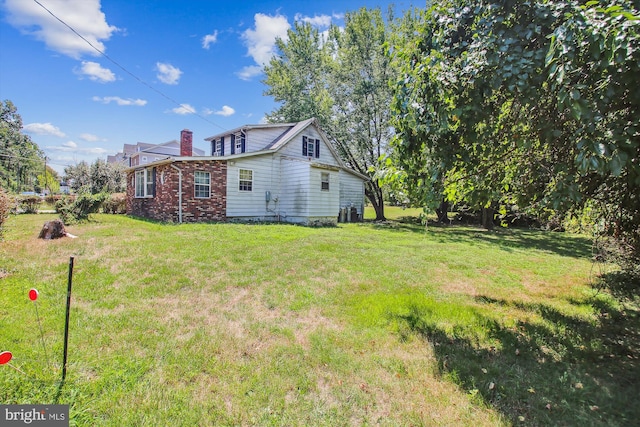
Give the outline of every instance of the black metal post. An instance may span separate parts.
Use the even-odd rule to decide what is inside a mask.
[[[70,313],[71,294],[72,286],[72,281],[73,269],[74,257],[70,257],[69,263],[68,282],[67,298],[66,311],[66,315],[64,337],[63,363],[62,372],[62,382],[64,382],[66,377],[68,342],[69,319]]]

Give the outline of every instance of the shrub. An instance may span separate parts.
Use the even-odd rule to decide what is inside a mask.
[[[21,208],[23,212],[29,214],[33,214],[38,213],[39,206],[44,202],[40,196],[24,196],[19,199],[20,208]]]
[[[113,193],[105,200],[102,206],[104,213],[113,214],[122,214],[126,213],[126,193]]]
[[[45,198],[45,203],[55,207],[56,203],[62,199],[64,198],[64,196],[55,194],[57,195],[47,195]]]
[[[0,237],[1,239],[4,229],[4,224],[10,213],[12,204],[11,199],[7,193],[6,193],[2,187],[0,187]]]
[[[89,220],[90,214],[98,212],[102,203],[103,203],[107,196],[104,194],[93,195],[89,193],[82,193],[73,198],[65,198],[56,203],[56,210],[59,214],[62,221],[66,224],[70,224]]]

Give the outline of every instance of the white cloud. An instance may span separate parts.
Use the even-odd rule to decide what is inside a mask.
[[[173,85],[177,84],[180,77],[183,73],[180,69],[170,64],[166,63],[162,63],[158,62],[156,65],[156,70],[158,71],[157,78],[162,82],[166,84]]]
[[[117,96],[113,96],[101,97],[95,96],[91,99],[94,101],[99,102],[106,104],[113,102],[120,106],[143,106],[147,104],[147,101],[142,99],[135,99],[129,98],[125,99]]]
[[[95,135],[87,133],[84,133],[79,136],[80,138],[81,139],[85,141],[90,142],[106,141],[106,140]]]
[[[23,128],[25,132],[30,133],[42,135],[50,135],[59,137],[63,137],[67,136],[58,128],[50,123],[32,123],[24,126]]]
[[[291,27],[285,16],[280,15],[272,16],[259,13],[254,15],[255,25],[255,29],[248,29],[242,33],[242,38],[244,43],[248,50],[247,54],[252,57],[257,65],[245,67],[238,73],[239,77],[246,80],[260,73],[262,69],[270,60],[275,54],[275,43],[277,38],[284,40],[288,40],[287,32]]]
[[[296,14],[294,20],[299,21],[311,24],[313,26],[320,28],[326,28],[330,26],[333,19],[342,19],[343,15],[338,14],[328,15],[316,15],[312,17],[306,16],[301,15],[303,14]]]
[[[102,67],[99,63],[88,61],[82,61],[80,70],[76,70],[76,73],[80,75],[84,75],[88,76],[91,80],[96,81],[103,83],[112,82],[116,80],[115,74],[110,70]]]
[[[237,74],[239,78],[246,81],[250,80],[254,77],[259,75],[262,73],[263,67],[258,65],[253,65],[255,66],[246,66],[241,69]]]
[[[202,41],[202,45],[204,49],[209,49],[209,48],[211,44],[215,44],[217,41],[218,32],[216,29],[212,34],[206,35],[203,37]]]
[[[196,113],[196,109],[190,105],[188,104],[181,104],[180,107],[173,108],[171,111],[176,114],[183,115],[191,114],[195,114]]]
[[[99,53],[62,23],[34,1],[16,0],[6,0],[3,7],[8,13],[7,21],[13,26],[45,43],[48,48],[78,60],[83,54],[99,55]],[[80,34],[96,48],[104,52],[106,48],[103,42],[109,39],[118,28],[107,23],[105,14],[101,10],[100,0],[50,0],[41,3],[57,17],[63,21]]]
[[[221,110],[213,112],[213,114],[220,115],[226,117],[230,116],[234,114],[235,114],[235,109],[232,108],[232,107],[225,105],[224,105]]]
[[[48,151],[68,152],[72,152],[78,154],[83,154],[100,155],[104,154],[109,151],[105,149],[100,147],[95,147],[85,148],[81,147],[73,141],[68,141],[58,146],[49,146],[45,147]]]

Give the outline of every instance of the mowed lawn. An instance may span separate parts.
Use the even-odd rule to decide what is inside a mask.
[[[595,273],[611,268],[591,264],[591,242],[583,236],[510,229],[490,232],[468,227],[425,227],[408,220],[314,228],[286,225],[201,224],[167,225],[120,216],[96,215],[91,222],[67,228],[79,238],[43,241],[36,238],[43,223],[54,215],[12,215],[0,248],[0,351],[12,351],[13,361],[0,367],[0,403],[70,403],[71,423],[78,426],[339,425],[476,425],[630,425],[640,419],[640,372],[638,368],[638,306],[633,300],[619,301],[604,289],[594,289]],[[68,266],[70,257],[75,257],[67,380],[60,386]],[[30,287],[40,291],[36,306],[27,298]],[[391,209],[392,216],[404,216],[408,212]]]

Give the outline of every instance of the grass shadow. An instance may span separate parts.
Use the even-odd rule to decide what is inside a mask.
[[[592,242],[589,238],[561,233],[539,230],[510,228],[506,229],[497,228],[491,231],[479,228],[451,226],[435,228],[434,236],[442,243],[450,242],[463,243],[473,245],[480,243],[494,245],[507,252],[518,250],[528,250],[532,249],[573,258],[592,258]]]
[[[509,422],[519,425],[591,425],[624,426],[636,423],[640,416],[638,401],[640,394],[640,310],[636,307],[605,306],[596,322],[568,315],[546,304],[501,300],[481,296],[476,298],[476,307],[469,308],[474,317],[473,326],[446,327],[427,309],[412,306],[404,314],[394,316],[395,320],[431,344],[438,362],[439,374],[457,384],[478,403],[487,405],[501,412]],[[527,312],[533,320],[506,326],[490,313],[514,310]],[[477,337],[480,330],[484,337]]]

